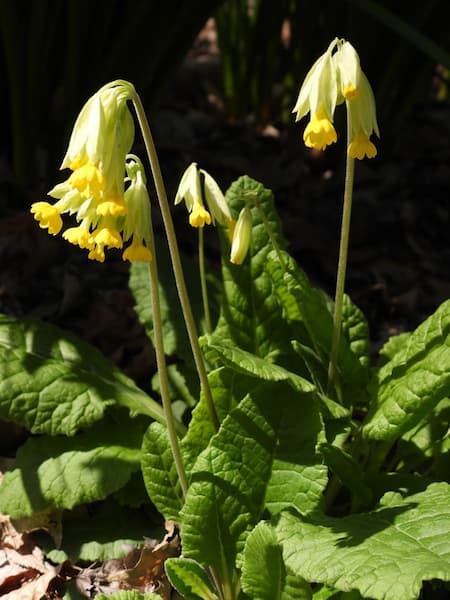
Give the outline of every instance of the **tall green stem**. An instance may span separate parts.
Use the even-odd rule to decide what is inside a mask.
[[[338,267],[335,297],[333,325],[333,333],[328,372],[328,391],[335,383],[337,358],[338,354],[340,340],[345,282],[348,254],[349,237],[351,216],[354,175],[354,159],[350,157],[347,152],[347,157],[342,221]],[[347,116],[347,138],[349,144],[350,138],[350,120]]]
[[[170,445],[175,464],[183,495],[186,495],[188,488],[188,482],[181,454],[175,427],[175,421],[173,415],[168,385],[167,369],[164,349],[158,283],[158,278],[153,231],[151,231],[151,251],[154,259],[148,265],[149,273],[151,296],[153,319],[153,327],[155,351],[159,378],[161,398],[164,412]]]
[[[213,402],[207,376],[205,364],[199,343],[197,330],[188,295],[179,253],[173,222],[156,150],[146,115],[140,98],[137,93],[133,98],[133,103],[144,141],[151,169],[160,208],[165,228],[177,289],[192,351],[200,382],[212,423],[216,430],[219,428],[219,423]]]
[[[212,330],[211,319],[209,305],[206,275],[204,252],[204,228],[200,227],[198,230],[198,249],[199,263],[200,275],[202,298],[204,313],[206,332],[209,334]]]

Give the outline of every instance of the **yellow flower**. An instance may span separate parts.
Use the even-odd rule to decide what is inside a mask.
[[[346,102],[350,121],[350,141],[348,149],[349,156],[353,158],[363,159],[365,157],[372,158],[376,156],[377,152],[375,145],[369,139],[374,132],[379,138],[379,131],[376,116],[376,109],[374,96],[371,86],[364,73],[361,70],[358,96]]]
[[[89,230],[85,227],[81,225],[81,226],[69,228],[61,236],[71,244],[77,245],[81,248],[93,249],[95,243],[91,240],[91,236]]]
[[[131,239],[131,244],[123,253],[122,258],[131,262],[149,262],[153,259],[149,248],[151,245],[151,224],[150,201],[146,185],[146,181],[144,169],[141,162],[137,156],[129,154],[126,166],[128,176],[126,180],[129,185],[125,193],[125,200],[127,207],[127,213],[124,219],[123,230],[123,238],[126,243]]]
[[[363,159],[365,157],[372,158],[376,156],[377,152],[376,147],[364,133],[358,133],[353,139],[349,145],[348,149],[348,153],[351,158]]]
[[[293,111],[296,115],[296,121],[298,121],[309,112],[311,116],[311,120],[305,131],[304,140],[307,146],[323,150],[328,145],[336,141],[337,137],[333,124],[333,117],[338,97],[338,90],[336,70],[332,54],[338,41],[336,38],[329,46],[325,53],[316,61],[308,73],[301,87],[297,101]]]
[[[134,241],[124,252],[122,256],[123,260],[127,260],[131,262],[152,262],[152,255],[149,249],[145,246]]]
[[[349,156],[356,158],[372,157],[376,155],[376,149],[369,137],[374,133],[379,136],[374,96],[369,83],[361,68],[358,53],[348,41],[336,38],[329,46],[325,53],[316,61],[308,73],[301,87],[298,99],[293,111],[297,121],[310,112],[310,121],[305,129],[303,137],[306,146],[322,150],[332,143],[337,142],[337,135],[333,125],[335,107],[345,102],[347,108],[350,125]]]
[[[324,150],[326,146],[337,141],[337,135],[333,125],[322,108],[321,108],[312,116],[311,120],[305,129],[303,137],[306,146],[309,147]]]
[[[250,245],[252,228],[252,219],[250,207],[244,207],[239,214],[238,219],[234,227],[232,241],[230,257],[230,261],[234,264],[241,265],[246,256]]]
[[[228,225],[232,220],[231,213],[224,197],[218,185],[211,175],[204,170],[198,168],[197,163],[191,163],[182,176],[175,199],[175,206],[184,200],[190,214],[189,219],[190,226],[203,228],[205,224],[209,224],[217,222],[224,225]],[[203,199],[205,199],[208,208],[210,212],[206,209]]]
[[[50,234],[55,235],[59,233],[63,224],[60,214],[57,208],[46,202],[43,201],[32,204],[31,211],[37,221],[38,221],[41,228],[47,228]]]
[[[104,86],[86,102],[76,121],[61,168],[69,168],[72,172],[64,182],[57,184],[48,194],[57,200],[53,205],[47,202],[37,202],[32,205],[31,211],[42,227],[46,227],[54,235],[62,230],[61,215],[65,213],[75,215],[78,225],[65,230],[63,236],[68,242],[89,250],[88,259],[104,262],[106,248],[122,248],[124,243],[130,241],[131,245],[123,254],[124,260],[139,261],[150,261],[152,256],[148,247],[150,240],[150,206],[142,165],[137,157],[128,154],[134,139],[134,124],[127,102],[135,96],[134,86],[124,81],[115,81]]]

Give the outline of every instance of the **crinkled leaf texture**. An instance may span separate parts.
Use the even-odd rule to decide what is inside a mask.
[[[288,345],[286,324],[282,317],[282,313],[276,298],[272,292],[272,285],[269,277],[265,270],[266,258],[273,247],[261,214],[264,211],[266,224],[270,228],[272,236],[280,246],[284,247],[285,243],[282,237],[279,219],[274,207],[272,192],[256,181],[247,176],[243,176],[234,181],[226,193],[226,198],[235,219],[247,201],[258,202],[260,206],[251,208],[252,224],[251,242],[247,257],[241,265],[233,265],[229,259],[230,246],[227,234],[222,236],[222,266],[223,288],[221,314],[213,335],[218,342],[227,341],[245,350],[261,357]]]
[[[183,558],[170,558],[165,561],[165,570],[172,585],[182,596],[186,600],[217,600],[217,596],[209,579],[206,573],[199,563],[193,560],[181,557]]]
[[[282,263],[276,252],[271,252],[266,258],[265,270],[270,277],[273,291],[283,309],[284,319],[288,326],[287,339],[292,340],[295,348],[307,366],[313,381],[321,391],[327,390],[328,366],[333,334],[333,306],[330,299],[321,291],[312,286],[307,277],[294,260],[286,253],[282,253]],[[368,330],[366,321],[361,311],[346,298],[344,304],[343,336],[340,341],[337,368],[346,406],[366,397],[365,389],[368,379]]]
[[[140,413],[163,421],[162,408],[92,346],[79,340],[75,336],[48,324],[30,320],[17,320],[0,314],[0,417],[26,426],[33,433],[62,434],[71,435],[101,419],[107,406],[114,404],[125,406],[134,414]]]
[[[284,560],[290,569],[308,581],[324,583],[338,590],[349,591],[356,588],[363,597],[379,600],[413,600],[418,597],[424,581],[434,579],[450,581],[450,486],[446,483],[433,483],[425,491],[403,498],[400,494],[389,492],[382,498],[379,508],[367,513],[354,514],[340,519],[323,516],[301,516],[297,513],[287,511],[281,514],[276,525],[277,540],[282,544]]]
[[[315,455],[316,440],[306,440],[296,434],[300,423],[310,429],[312,438],[318,438],[322,432],[318,403],[312,394],[299,394],[284,382],[271,383],[265,382],[253,390],[231,411],[196,462],[191,475],[191,482],[181,516],[183,554],[215,569],[226,585],[233,589],[237,583],[235,565],[248,533],[258,523],[266,503],[266,496],[274,510],[293,505],[306,512],[317,509],[326,479],[326,472],[320,457]]]
[[[282,555],[282,549],[276,537],[275,531],[269,523],[261,521],[248,536],[244,550],[241,580],[242,590],[253,600],[309,600],[311,596],[311,586],[300,577],[296,576],[285,566]]]
[[[145,511],[120,506],[110,498],[89,507],[81,507],[76,511],[63,513],[63,537],[60,549],[46,552],[48,558],[57,562],[63,562],[68,559],[74,563],[80,560],[91,562],[99,560],[118,559],[129,553],[130,547],[142,545],[143,536],[153,538],[160,536],[160,531],[150,521]]]
[[[154,421],[149,427],[144,436],[142,447],[142,456],[141,463],[144,482],[150,498],[157,508],[164,516],[166,520],[179,521],[179,513],[183,504],[183,498],[174,460],[172,454],[166,427]]]
[[[434,408],[439,401],[450,394],[450,300],[445,302],[405,340],[403,344],[388,362],[378,371],[377,378],[378,391],[373,392],[374,399],[363,429],[364,436],[369,439],[393,441],[413,427]]]
[[[140,448],[142,436],[141,430],[132,423],[95,429],[71,438],[61,437],[30,437],[18,451],[15,470],[6,473],[0,486],[0,511],[15,517],[27,516],[49,508],[70,509],[77,505],[103,499],[126,484],[133,472],[138,471],[140,464]]]

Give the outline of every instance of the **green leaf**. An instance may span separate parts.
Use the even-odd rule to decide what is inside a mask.
[[[140,448],[142,433],[132,422],[124,424],[95,429],[71,438],[60,437],[50,438],[45,436],[28,439],[17,453],[16,469],[6,473],[0,486],[0,510],[15,518],[27,515],[50,508],[70,509],[77,505],[102,499],[123,486],[140,467]]]
[[[156,239],[156,246],[158,265],[158,276],[163,339],[166,354],[172,356],[176,359],[176,363],[171,365],[169,375],[169,383],[172,397],[180,398],[175,394],[182,380],[188,387],[183,389],[183,395],[190,407],[197,403],[199,395],[199,384],[193,360],[192,353],[174,278],[172,265],[166,244]],[[130,271],[130,288],[136,301],[135,309],[140,321],[144,326],[148,336],[153,342],[153,309],[152,311],[148,266],[144,263],[132,263]],[[202,303],[198,264],[194,261],[182,256],[183,271],[186,281],[190,283],[189,288],[190,299],[198,329],[201,331]],[[160,384],[156,383],[153,389],[158,390]]]
[[[145,511],[122,507],[109,498],[107,500],[88,507],[80,507],[76,510],[63,513],[63,536],[61,549],[73,563],[80,560],[89,562],[102,561],[114,558],[120,558],[129,553],[130,547],[142,545],[144,536],[151,538],[160,538],[163,529],[162,524],[158,526],[153,523]],[[49,557],[53,556],[49,552]]]
[[[148,428],[143,438],[141,463],[145,486],[152,501],[166,520],[179,521],[179,512],[183,504],[183,498],[174,460],[172,454],[166,427],[154,421]]]
[[[283,265],[273,251],[266,259],[266,270],[271,278],[274,292],[283,308],[290,338],[295,344],[298,351],[304,348],[310,348],[318,363],[315,367],[315,383],[319,385],[318,379],[321,375],[321,392],[327,389],[328,367],[333,331],[333,307],[329,298],[321,291],[312,286],[304,272],[300,269],[295,260],[286,253],[282,253]],[[347,301],[346,315],[350,321],[344,327],[344,332],[351,337],[341,336],[337,367],[346,405],[356,403],[360,397],[365,397],[365,391],[368,375],[366,356],[367,349],[366,326],[363,317],[359,310]],[[304,360],[309,357],[299,352]]]
[[[213,343],[214,337],[205,336],[202,341],[202,346],[208,361],[215,362],[219,360],[223,364],[245,374],[252,375],[268,381],[287,381],[297,390],[301,392],[311,392],[315,391],[315,386],[307,380],[300,376],[266,359],[241,349],[228,343]]]
[[[361,365],[366,371],[366,378],[368,378],[368,369],[370,361],[369,354],[369,331],[367,321],[362,311],[355,305],[351,301],[348,295],[345,294],[343,303],[342,330],[349,344],[350,349],[357,358]]]
[[[237,557],[242,550],[246,535],[260,519],[265,504],[264,499],[273,472],[275,474],[271,497],[273,505],[285,503],[288,496],[297,503],[306,502],[305,511],[318,501],[318,497],[302,497],[303,490],[298,494],[297,486],[311,464],[311,457],[306,448],[307,461],[302,465],[302,441],[292,435],[288,436],[289,442],[278,451],[280,440],[288,428],[298,426],[307,403],[314,405],[314,398],[296,393],[291,387],[282,382],[270,383],[264,382],[249,393],[226,417],[217,433],[195,463],[185,504],[181,512],[183,548],[184,555],[216,569],[220,577],[233,589],[235,583],[235,565]],[[317,457],[318,480],[321,474],[321,458]],[[282,470],[287,474],[290,469],[291,478],[283,480]],[[275,494],[276,488],[280,491],[280,497]],[[316,419],[320,420],[317,406]]]
[[[93,347],[81,341],[74,336],[51,325],[29,320],[17,320],[0,314],[0,416],[6,420],[11,420],[27,427],[33,433],[63,434],[71,435],[101,419],[107,406],[114,404],[125,406],[134,414],[138,413],[162,420],[163,416],[161,407]]]
[[[222,367],[207,374],[212,397],[220,424],[229,413],[253,387],[259,385],[259,381],[253,377],[242,374],[226,367]],[[200,400],[192,413],[192,417],[186,434],[181,441],[182,454],[188,471],[192,469],[194,463],[198,456],[207,446],[211,438],[216,432],[211,420],[208,408],[203,394],[201,394]]]
[[[276,527],[277,538],[283,547],[283,555],[287,566],[307,580],[322,583],[343,591],[358,590],[362,596],[382,600],[413,600],[418,597],[423,582],[431,579],[450,580],[450,486],[445,483],[433,483],[425,491],[403,498],[399,493],[387,493],[376,510],[366,513],[354,514],[340,519],[317,515],[305,517],[287,511],[281,514]]]
[[[234,265],[229,261],[230,245],[227,236],[223,234],[222,255],[222,269],[223,285],[222,306],[219,320],[213,335],[218,342],[226,341],[263,358],[275,350],[285,346],[288,339],[286,328],[278,302],[272,292],[272,285],[269,277],[265,270],[266,259],[273,246],[260,213],[264,212],[266,222],[273,237],[280,246],[284,247],[285,243],[281,235],[280,221],[274,207],[272,193],[261,184],[247,176],[243,176],[234,182],[226,192],[226,198],[235,219],[247,201],[258,202],[260,209],[255,206],[251,209],[253,229],[248,255],[242,265]]]
[[[165,561],[165,569],[170,582],[175,589],[187,600],[217,600],[217,596],[205,571],[196,561],[185,558],[170,558]]]
[[[433,409],[439,401],[450,394],[450,301],[446,301],[406,339],[405,345],[394,354],[393,358],[378,371],[377,378],[378,392],[375,396],[363,429],[363,435],[369,439],[393,441],[413,427]]]
[[[276,537],[274,529],[268,522],[260,521],[248,536],[243,555],[241,582],[243,591],[253,600],[309,600],[311,596],[311,587],[300,577],[296,577],[291,573],[286,571],[282,555],[282,549]]]
[[[364,505],[370,505],[372,498],[372,493],[365,481],[365,477],[364,472],[360,464],[349,454],[343,449],[331,444],[325,443],[320,446],[320,450],[324,458],[326,464],[339,479],[352,493],[355,498]]]

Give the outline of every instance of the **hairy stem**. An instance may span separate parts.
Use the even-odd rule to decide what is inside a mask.
[[[194,360],[209,413],[211,421],[216,430],[219,428],[219,423],[213,402],[206,371],[204,358],[199,345],[197,329],[193,315],[188,295],[182,267],[172,218],[156,150],[148,121],[140,98],[137,93],[133,98],[133,103],[144,141],[150,165],[167,238],[176,284]]]
[[[347,154],[342,222],[337,275],[335,297],[333,324],[333,333],[328,372],[328,392],[335,385],[336,371],[336,366],[340,340],[345,282],[348,254],[349,237],[351,216],[354,175],[354,164],[355,160]],[[350,121],[348,117],[347,125],[348,143],[350,139]]]
[[[211,333],[212,329],[211,319],[209,305],[207,285],[206,276],[205,264],[204,249],[204,230],[202,226],[198,230],[198,249],[199,263],[200,275],[202,298],[204,313],[206,333]]]

